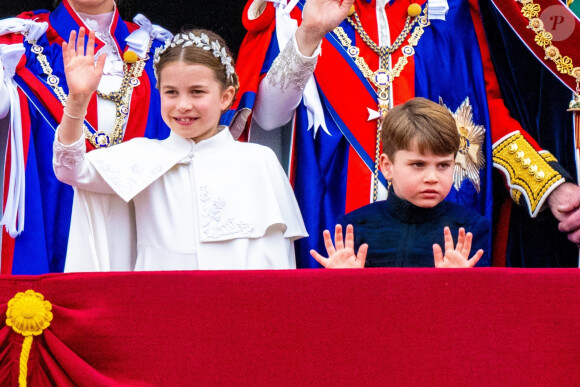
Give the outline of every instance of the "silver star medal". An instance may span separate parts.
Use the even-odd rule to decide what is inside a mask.
[[[470,104],[469,97],[467,97],[456,111],[452,112],[443,102],[441,98],[439,102],[441,105],[447,107],[455,119],[458,131],[460,135],[460,147],[455,160],[456,162],[454,173],[454,186],[456,190],[459,190],[464,180],[468,179],[474,186],[479,194],[480,190],[480,178],[479,171],[485,165],[485,160],[482,148],[485,137],[485,129],[483,125],[476,125],[473,120],[473,108]]]

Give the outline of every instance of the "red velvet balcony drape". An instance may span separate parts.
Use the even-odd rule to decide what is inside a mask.
[[[66,274],[0,278],[0,385],[18,385],[19,359],[23,338],[5,324],[6,303],[17,293],[32,289],[52,303],[53,321],[43,334],[34,338],[28,364],[28,382],[30,386],[58,385],[97,386],[131,385],[140,386],[219,385],[579,385],[580,378],[580,271],[571,269],[536,270],[491,268],[468,270],[398,269],[262,271]]]

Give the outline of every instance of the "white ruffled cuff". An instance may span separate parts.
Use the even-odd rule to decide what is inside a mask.
[[[55,171],[59,168],[63,167],[69,170],[72,170],[79,163],[83,161],[86,150],[86,144],[84,134],[81,134],[80,138],[72,144],[66,145],[61,143],[58,139],[58,133],[60,126],[56,129],[53,145],[53,167]]]

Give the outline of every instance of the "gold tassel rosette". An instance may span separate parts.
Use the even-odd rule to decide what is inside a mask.
[[[51,302],[45,300],[43,295],[32,290],[28,290],[25,292],[18,292],[8,303],[6,325],[11,327],[15,332],[24,336],[20,358],[19,375],[19,386],[26,386],[28,369],[27,364],[34,336],[42,335],[44,329],[48,328],[53,318]]]

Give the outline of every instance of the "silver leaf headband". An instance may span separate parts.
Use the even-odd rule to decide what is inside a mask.
[[[169,39],[165,41],[165,46],[156,48],[153,62],[156,79],[159,80],[159,76],[157,72],[157,65],[160,59],[160,56],[170,47],[183,46],[181,47],[195,46],[208,51],[211,50],[213,54],[216,58],[220,58],[221,63],[226,67],[226,76],[232,83],[233,81],[234,68],[232,64],[232,57],[227,54],[226,48],[221,46],[217,40],[211,41],[208,36],[204,33],[198,36],[190,32],[191,33],[181,33],[174,36],[173,39]]]

